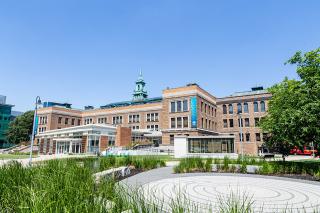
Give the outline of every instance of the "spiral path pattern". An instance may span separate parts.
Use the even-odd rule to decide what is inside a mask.
[[[169,209],[172,199],[181,198],[182,194],[190,202],[196,204],[201,210],[198,211],[206,212],[209,209],[218,211],[219,205],[219,199],[229,200],[231,196],[235,196],[241,200],[247,199],[253,201],[253,206],[256,212],[284,212],[285,209],[288,212],[320,212],[320,185],[316,185],[300,182],[293,182],[291,181],[263,178],[228,176],[194,176],[190,177],[184,177],[164,179],[147,183],[141,187],[145,194],[153,194],[153,198],[164,203]]]

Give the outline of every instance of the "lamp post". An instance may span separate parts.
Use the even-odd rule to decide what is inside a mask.
[[[243,131],[242,126],[243,128],[242,121],[242,115],[240,111],[238,111],[239,119],[239,123],[240,137],[241,151],[241,159],[243,162]]]
[[[30,167],[32,164],[32,160],[33,148],[35,136],[36,129],[37,127],[36,128],[37,113],[38,105],[42,104],[41,103],[41,100],[39,96],[36,97],[35,106],[34,116],[33,123],[33,127],[32,132],[31,143],[30,152],[29,163]]]

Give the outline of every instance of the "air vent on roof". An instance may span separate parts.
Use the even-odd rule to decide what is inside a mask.
[[[84,109],[87,110],[91,110],[95,108],[92,106],[85,106]]]
[[[264,86],[260,86],[251,88],[252,90],[253,91],[257,91],[265,89],[262,87]]]
[[[198,84],[196,83],[188,83],[187,86],[198,86]]]

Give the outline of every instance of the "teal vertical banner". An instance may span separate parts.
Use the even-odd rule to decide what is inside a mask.
[[[38,132],[38,122],[39,120],[37,115],[35,119],[35,125],[34,123],[35,127],[35,131],[34,129],[36,135]]]
[[[197,128],[197,97],[191,97],[191,128]]]

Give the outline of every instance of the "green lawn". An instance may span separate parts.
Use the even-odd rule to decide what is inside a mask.
[[[0,154],[0,160],[13,159],[24,159],[29,158],[29,154],[18,154],[20,155],[14,154]]]

